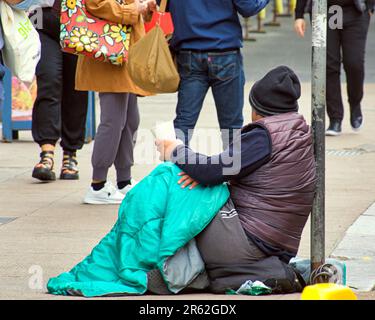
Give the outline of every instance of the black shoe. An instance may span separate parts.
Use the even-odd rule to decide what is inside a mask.
[[[358,132],[361,128],[363,124],[363,116],[359,116],[355,117],[356,116],[351,116],[350,122],[352,127],[353,131]]]
[[[336,136],[340,135],[342,131],[341,126],[341,121],[337,120],[332,120],[331,119],[330,124],[326,132],[326,136]]]
[[[289,270],[288,278],[282,279],[273,279],[275,278],[264,280],[264,284],[272,289],[272,294],[286,294],[298,292],[302,292],[306,284],[303,278],[299,273],[299,272],[291,268],[290,272]]]

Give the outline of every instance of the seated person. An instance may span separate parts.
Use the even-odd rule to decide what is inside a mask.
[[[69,271],[49,280],[47,287],[50,293],[67,295],[102,296],[117,294],[143,294],[148,291],[159,294],[180,293],[190,290],[208,290],[215,293],[224,293],[228,288],[237,289],[248,280],[259,280],[271,288],[273,293],[301,292],[304,282],[298,272],[289,264],[289,260],[297,254],[303,228],[309,216],[313,202],[316,178],[311,131],[303,117],[297,113],[300,94],[300,83],[294,72],[286,67],[278,67],[270,72],[253,86],[250,95],[254,122],[244,127],[225,151],[213,157],[197,154],[178,140],[164,140],[156,142],[162,159],[174,162],[160,165],[134,187],[125,198],[119,210],[119,216],[115,225],[86,258]],[[185,190],[188,185],[192,190]]]
[[[211,223],[197,238],[197,243],[211,281],[211,290],[220,292],[227,283],[233,284],[233,275],[241,275],[237,281],[239,285],[248,279],[249,266],[258,261],[273,257],[287,265],[292,257],[296,256],[299,246],[303,229],[312,208],[316,183],[316,167],[313,150],[313,141],[310,127],[298,112],[298,101],[301,92],[299,79],[293,71],[284,65],[272,70],[252,87],[250,94],[250,103],[252,107],[252,123],[244,127],[234,141],[223,153],[211,157],[196,153],[180,141],[161,140],[156,142],[162,159],[172,161],[184,171],[179,182],[183,188],[189,186],[193,188],[198,184],[210,186],[228,182],[230,193],[230,199],[224,208],[219,212]]]

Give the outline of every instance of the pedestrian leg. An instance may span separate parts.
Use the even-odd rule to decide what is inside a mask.
[[[197,54],[190,52],[180,52],[177,56],[178,68],[181,79],[178,94],[178,102],[176,110],[176,116],[174,123],[177,138],[182,140],[186,144],[188,145],[192,135],[192,131],[195,127],[197,121],[206,95],[209,87],[208,80],[207,59],[201,54]]]
[[[326,93],[327,111],[329,117],[331,121],[337,121],[342,122],[344,115],[344,108],[341,93],[341,80],[340,76],[341,72],[341,30],[328,28],[327,37],[327,73],[326,77],[327,79],[326,83],[327,83]]]
[[[234,51],[236,52],[214,53],[210,54],[210,64],[210,81],[217,111],[218,120],[222,134],[223,145],[224,149],[233,141],[233,131],[242,128],[243,124],[244,89],[245,79],[243,68],[242,57],[240,52]]]
[[[342,35],[343,64],[346,74],[348,99],[351,113],[351,120],[354,120],[355,118],[362,117],[361,104],[364,92],[365,66],[365,52],[367,36],[369,25],[370,17],[367,12],[360,14],[353,8],[349,12],[346,8],[346,19]]]
[[[127,106],[124,106],[126,110],[126,118],[125,125],[123,129],[117,154],[114,162],[117,174],[117,180],[119,189],[122,189],[131,183],[131,168],[134,164],[134,149],[136,141],[136,133],[138,129],[140,121],[139,111],[138,106],[137,100],[137,96],[133,94],[129,94],[128,102]]]
[[[99,93],[100,101],[100,110],[101,108],[100,122],[95,140],[92,158],[93,174],[93,181],[106,181],[109,168],[113,165],[119,149],[123,128],[125,128],[127,111],[126,107],[128,104],[129,94],[113,93]]]

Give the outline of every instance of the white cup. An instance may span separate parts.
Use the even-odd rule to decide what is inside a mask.
[[[151,130],[156,139],[165,140],[175,140],[176,138],[175,132],[174,125],[173,121],[168,121],[164,122],[158,122]]]

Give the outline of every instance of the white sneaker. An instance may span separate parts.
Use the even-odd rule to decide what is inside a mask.
[[[131,180],[131,184],[126,186],[127,187],[121,188],[123,189],[118,189],[118,191],[124,195],[124,196],[139,182],[133,179]]]
[[[117,190],[117,188],[113,186],[110,182],[106,182],[105,187],[98,191],[95,191],[91,186],[89,189],[84,199],[84,203],[89,204],[99,204],[97,205],[106,204],[121,204],[121,203],[124,198],[124,194],[123,194]]]

